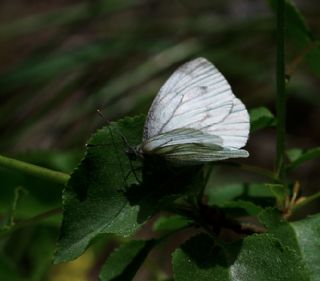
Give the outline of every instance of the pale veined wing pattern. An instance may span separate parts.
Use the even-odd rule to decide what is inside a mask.
[[[233,93],[229,84],[222,74],[216,69],[214,65],[204,58],[197,58],[183,65],[177,69],[162,87],[152,103],[145,123],[143,141],[138,149],[141,154],[158,155],[169,161],[182,165],[187,165],[240,157],[248,157],[248,152],[241,149],[247,142],[250,127],[248,112],[243,104]]]

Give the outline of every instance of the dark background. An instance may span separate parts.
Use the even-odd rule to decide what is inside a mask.
[[[0,14],[0,153],[66,172],[71,172],[84,153],[86,141],[95,130],[110,121],[129,115],[145,114],[158,90],[175,68],[184,62],[195,57],[204,56],[214,63],[229,81],[236,95],[240,97],[248,109],[266,105],[275,114],[275,58],[276,44],[274,15],[267,2],[243,0],[234,1],[144,0],[47,1],[1,0]],[[288,85],[287,140],[288,148],[312,148],[320,144],[320,105],[319,84],[320,68],[311,67],[302,59],[300,63],[295,64],[304,53],[295,43],[288,40],[286,57],[288,72],[294,68]],[[72,271],[72,266],[52,269],[50,261],[61,218],[56,216],[42,225],[21,230],[1,242],[3,247],[0,257],[0,274],[12,274],[10,281],[23,276],[36,280],[59,280],[54,270],[65,272]],[[23,189],[15,213],[18,220],[61,206],[61,187],[12,172],[1,170],[1,182],[0,215],[4,219],[12,206],[15,188],[20,185]],[[252,156],[245,162],[272,169],[275,161],[275,128],[268,128],[252,134],[247,147]],[[319,189],[319,161],[310,161],[289,176],[301,181],[303,194],[310,194]],[[320,22],[318,1],[295,1],[310,28],[314,37],[318,38]],[[95,276],[95,270],[101,261],[89,252],[66,280],[72,280],[71,274],[80,274],[75,280],[86,280],[84,276]],[[220,177],[230,177],[229,170],[222,170]],[[161,275],[161,270],[153,270],[154,264],[149,265],[149,269]],[[105,118],[101,118],[95,111],[101,109]]]

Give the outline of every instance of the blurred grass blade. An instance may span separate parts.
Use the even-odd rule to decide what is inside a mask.
[[[291,163],[288,165],[287,169],[290,171],[298,167],[304,163],[304,162],[318,158],[320,158],[320,147],[319,147],[303,151],[302,149],[292,149],[287,151],[287,155]]]
[[[118,42],[113,42],[106,41],[94,43],[90,42],[88,45],[82,46],[71,51],[63,52],[45,57],[41,56],[38,57],[34,56],[28,59],[16,67],[11,71],[0,76],[0,86],[4,95],[6,91],[14,89],[26,83],[29,85],[36,85],[42,82],[53,79],[58,76],[62,76],[69,71],[78,69],[82,66],[88,66],[100,59],[111,56],[123,51],[122,46],[126,45]]]
[[[62,26],[91,17],[92,15],[103,14],[109,12],[113,12],[136,5],[143,2],[136,0],[129,1],[125,0],[107,0],[103,1],[98,1],[89,2],[85,2],[62,8],[52,11],[31,16],[0,25],[0,40],[7,39],[42,30],[52,27],[57,27]]]
[[[110,103],[116,98],[120,98],[123,93],[132,88],[141,84],[150,79],[155,75],[176,63],[187,59],[201,50],[201,45],[195,40],[189,39],[171,47],[150,58],[145,62],[135,68],[130,70],[110,81],[94,94],[89,96],[84,104],[77,108],[77,112],[73,112],[73,119],[75,116],[82,116],[86,113],[90,113],[93,109],[107,107],[110,112],[113,108],[109,108]]]
[[[134,70],[131,70],[114,80],[110,82],[100,89],[96,94],[96,98],[107,98],[106,103],[113,98],[132,87],[137,85],[143,82],[147,79],[171,66],[175,63],[179,62],[186,59],[194,54],[200,50],[200,44],[195,40],[191,39],[173,46],[161,52],[155,56],[143,63]]]

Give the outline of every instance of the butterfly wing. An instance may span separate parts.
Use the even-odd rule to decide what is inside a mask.
[[[223,141],[221,137],[213,135],[210,135],[198,130],[185,128],[176,129],[169,132],[154,136],[144,142],[141,148],[144,154],[158,155],[162,157],[166,160],[174,163],[177,165],[190,165],[233,158],[246,157],[248,156],[248,152],[244,150],[224,148],[222,145]]]
[[[209,135],[218,136],[222,141],[221,147],[235,149],[243,147],[248,139],[249,127],[249,117],[247,111],[241,101],[235,97],[228,82],[218,70],[210,62],[203,58],[198,58],[185,64],[176,70],[162,87],[152,104],[148,114],[144,129],[144,142],[156,136],[183,128],[189,128],[197,130]]]
[[[184,144],[211,144],[218,150],[222,148],[222,140],[220,137],[213,135],[209,135],[202,132],[198,130],[187,128],[180,128],[182,129],[177,129],[161,134],[154,136],[147,140],[142,144],[141,148],[144,154],[162,154],[169,153],[172,147],[175,147]]]
[[[233,158],[244,158],[249,156],[249,154],[246,150],[240,149],[234,149],[222,148],[218,151],[216,146],[211,144],[201,144],[187,143],[189,144],[178,145],[172,146],[168,154],[168,146],[164,151],[163,158],[170,162],[174,163],[176,165],[181,165],[185,166],[189,165],[202,164],[209,162],[217,161],[222,160]]]

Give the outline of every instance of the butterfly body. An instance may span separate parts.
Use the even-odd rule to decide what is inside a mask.
[[[143,142],[136,148],[136,154],[142,157],[160,157],[173,164],[185,166],[238,157],[248,157],[248,151],[241,149],[247,142],[249,131],[249,115],[243,103],[234,95],[228,82],[212,63],[204,58],[198,58],[183,65],[177,69],[162,87],[151,105],[144,127]]]

